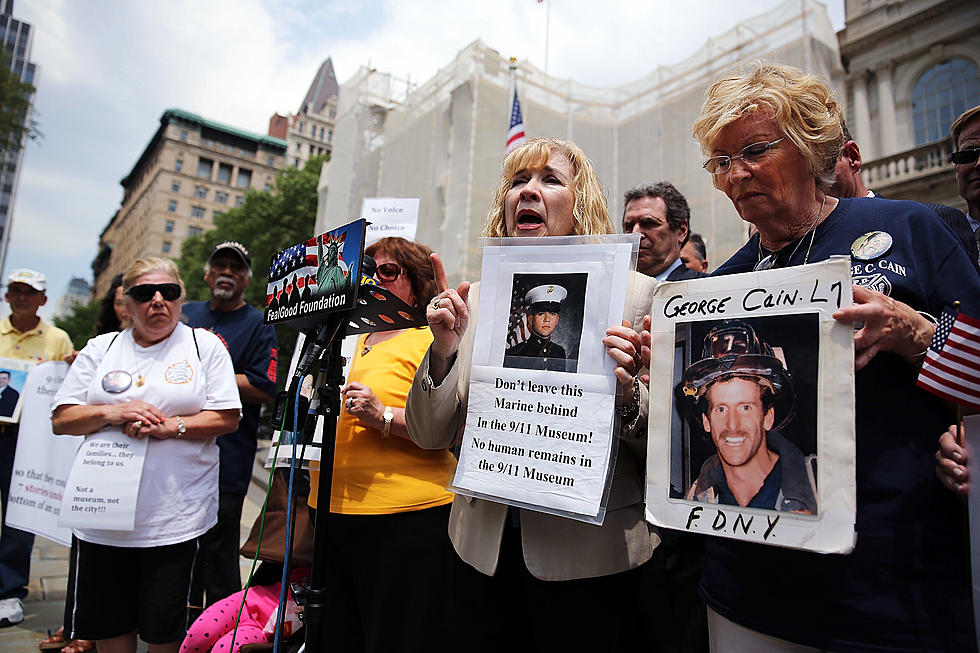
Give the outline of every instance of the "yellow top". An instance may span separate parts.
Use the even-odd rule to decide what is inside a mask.
[[[38,362],[53,361],[61,361],[74,350],[67,332],[53,326],[40,319],[35,328],[23,333],[14,328],[8,316],[0,322],[0,357],[24,359]]]
[[[395,436],[382,440],[380,430],[368,426],[342,409],[338,423],[331,497],[331,512],[346,514],[388,514],[418,510],[448,504],[453,500],[453,494],[445,490],[455,467],[455,457],[447,450],[423,450],[409,440]],[[372,346],[369,352],[362,355],[366,335],[358,339],[348,381],[361,383],[371,388],[382,404],[390,407],[403,408],[417,368],[433,338],[428,328],[408,329],[392,338]],[[311,489],[309,505],[315,508],[320,473],[311,470]]]

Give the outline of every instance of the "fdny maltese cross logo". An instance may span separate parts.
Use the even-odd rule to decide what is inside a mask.
[[[883,273],[872,273],[874,274],[854,276],[852,279],[855,284],[866,288],[880,292],[887,296],[891,296],[892,284]]]

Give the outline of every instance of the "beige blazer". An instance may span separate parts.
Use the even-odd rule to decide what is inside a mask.
[[[543,580],[565,580],[609,575],[636,567],[649,559],[659,540],[644,521],[643,484],[645,462],[648,401],[646,388],[641,384],[640,416],[629,433],[621,433],[615,470],[603,525],[598,526],[539,512],[521,509],[520,515],[524,557],[527,567],[534,576]],[[473,284],[469,294],[470,320],[453,366],[441,385],[434,386],[429,374],[430,348],[418,368],[406,403],[406,420],[411,439],[425,449],[447,448],[454,444],[465,423],[469,379],[479,298],[479,284]],[[485,575],[494,575],[508,509],[506,504],[457,495],[452,505],[449,527],[449,535],[460,557]],[[649,310],[657,280],[632,272],[627,290],[625,317],[637,326]]]

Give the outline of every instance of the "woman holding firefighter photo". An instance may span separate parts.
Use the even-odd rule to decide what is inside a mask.
[[[70,435],[146,439],[145,459],[139,477],[133,530],[101,529],[96,516],[91,527],[73,529],[78,541],[66,605],[66,638],[94,640],[100,653],[136,653],[138,636],[149,644],[150,653],[177,652],[187,627],[187,598],[200,537],[217,522],[218,484],[218,449],[214,438],[235,429],[240,415],[240,401],[231,359],[223,343],[212,333],[180,324],[183,285],[174,263],[166,258],[137,259],[124,274],[122,286],[133,328],[94,337],[78,355],[53,401],[52,425],[55,433]]]
[[[642,476],[645,441],[647,390],[637,379],[640,344],[638,334],[629,327],[611,326],[603,342],[616,364],[622,425],[617,461],[604,522],[601,526],[459,495],[453,501],[449,532],[458,555],[481,574],[475,583],[482,590],[446,600],[466,601],[474,644],[490,650],[622,650],[638,616],[635,606],[636,580],[631,570],[648,560],[658,541],[643,519]],[[539,137],[514,150],[504,159],[501,179],[492,202],[483,235],[489,237],[591,235],[614,233],[600,183],[583,151],[571,142]],[[434,340],[417,372],[407,401],[407,426],[413,440],[427,449],[453,446],[465,422],[470,368],[479,299],[479,284],[449,288],[441,261],[433,256],[439,292],[425,309]],[[648,308],[656,281],[632,273],[627,291],[626,319],[637,325]]]
[[[851,258],[854,303],[835,312],[836,320],[854,324],[856,425],[856,546],[848,555],[824,555],[720,538],[707,538],[700,590],[707,604],[711,645],[714,651],[975,651],[964,511],[933,474],[936,439],[950,421],[948,409],[940,399],[915,386],[919,368],[934,331],[934,318],[957,299],[971,315],[980,310],[980,279],[963,248],[932,212],[921,204],[876,198],[836,199],[827,195],[843,140],[842,108],[825,81],[788,66],[758,63],[752,70],[727,73],[711,86],[693,132],[707,158],[703,166],[717,188],[728,196],[740,216],[759,231],[717,271],[717,275],[802,265],[842,255]]]
[[[433,338],[428,327],[373,332],[358,337],[343,397],[343,407],[337,426],[329,510],[317,510],[316,519],[327,527],[326,572],[326,648],[341,651],[451,651],[454,643],[448,634],[456,622],[454,605],[441,600],[452,593],[459,563],[445,534],[453,495],[445,489],[456,463],[449,449],[423,450],[409,439],[405,421],[405,400],[418,365]],[[429,247],[398,237],[382,238],[365,249],[365,254],[376,260],[378,284],[421,312],[435,290]],[[317,509],[320,472],[312,470],[308,506]]]

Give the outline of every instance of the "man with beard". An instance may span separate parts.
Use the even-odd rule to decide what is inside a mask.
[[[703,358],[686,369],[682,377],[681,394],[689,401],[704,430],[711,438],[717,452],[703,464],[699,477],[686,493],[689,500],[809,514],[816,514],[814,457],[805,458],[799,448],[778,431],[792,420],[794,396],[792,380],[780,359],[774,356],[772,348],[758,338],[753,328],[744,322],[731,320],[711,330],[705,338]]]
[[[276,393],[277,341],[273,327],[263,325],[263,314],[246,304],[242,296],[251,279],[251,256],[243,244],[227,240],[215,246],[204,267],[204,279],[210,290],[211,298],[207,301],[184,303],[183,316],[190,326],[205,328],[215,333],[227,347],[232,358],[242,405],[242,415],[237,431],[220,436],[217,441],[220,450],[218,523],[204,536],[202,566],[203,587],[196,583],[197,600],[206,589],[207,606],[241,589],[239,558],[241,512],[251,475],[257,445],[256,436],[261,404],[272,402]]]

